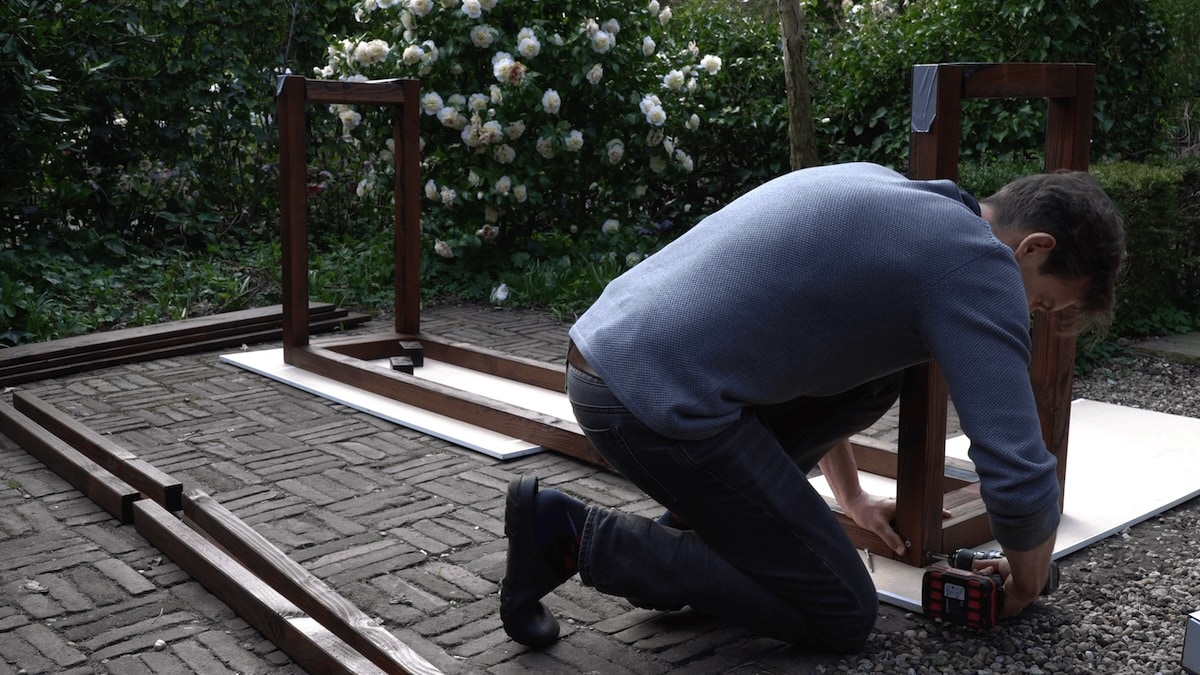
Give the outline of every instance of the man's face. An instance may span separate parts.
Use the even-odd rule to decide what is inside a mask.
[[[1024,237],[1013,251],[1019,265],[1030,312],[1044,312],[1048,313],[1076,307],[1080,304],[1087,286],[1088,279],[1070,280],[1040,272],[1056,243],[1054,237],[1044,232],[1035,232]]]
[[[1087,279],[1067,280],[1059,277],[1034,271],[1028,273],[1022,267],[1022,276],[1030,312],[1044,312],[1048,313],[1072,308],[1078,306],[1085,291]]]

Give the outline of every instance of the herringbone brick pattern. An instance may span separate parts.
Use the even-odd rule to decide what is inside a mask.
[[[191,487],[204,490],[446,673],[554,673],[789,672],[839,660],[806,655],[689,612],[665,613],[641,610],[570,581],[547,599],[563,626],[564,640],[538,653],[509,641],[498,619],[498,586],[504,567],[503,492],[510,477],[533,471],[543,482],[595,503],[657,516],[658,506],[620,477],[549,452],[504,463],[220,363],[215,352],[99,370],[22,386]],[[138,535],[132,526],[120,524],[4,436],[0,439],[0,673],[299,673],[286,656]],[[541,313],[444,306],[424,313],[424,331],[517,355],[562,363],[567,327]],[[903,630],[905,617],[886,607],[880,626]],[[895,438],[894,414],[872,429],[873,436]],[[378,322],[357,330],[384,329]]]

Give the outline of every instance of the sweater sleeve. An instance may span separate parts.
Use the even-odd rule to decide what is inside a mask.
[[[1007,251],[994,251],[947,274],[928,296],[922,312],[925,338],[935,361],[944,375],[963,429],[971,443],[969,453],[980,479],[981,495],[988,512],[993,535],[1006,549],[1029,550],[1046,541],[1056,529],[1060,518],[1056,458],[1045,448],[1028,370],[1030,361],[1029,315],[1019,274]]]

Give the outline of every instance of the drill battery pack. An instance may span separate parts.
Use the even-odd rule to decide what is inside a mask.
[[[933,567],[925,572],[922,584],[922,609],[927,616],[955,624],[978,629],[990,629],[997,623],[1003,602],[1002,579],[997,575],[985,575],[974,572],[952,568]]]

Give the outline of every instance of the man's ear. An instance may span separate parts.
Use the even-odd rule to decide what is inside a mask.
[[[1030,256],[1040,260],[1044,260],[1055,246],[1057,242],[1054,236],[1045,232],[1034,232],[1025,236],[1020,242],[1014,252],[1019,261]]]

